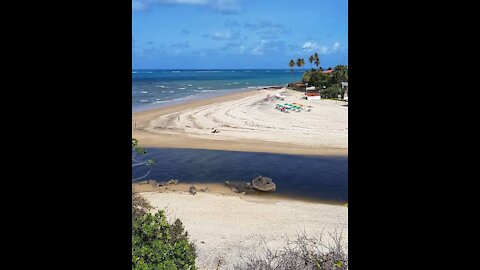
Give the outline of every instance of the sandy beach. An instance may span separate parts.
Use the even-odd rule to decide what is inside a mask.
[[[186,192],[189,185],[185,184],[171,185],[166,189],[162,187],[153,187],[147,184],[143,185],[136,184],[132,186],[157,210],[165,209],[168,219],[180,218],[189,234],[191,239],[196,243],[198,256],[196,262],[199,269],[226,269],[236,263],[242,263],[241,255],[245,256],[253,253],[260,254],[263,248],[263,240],[273,250],[282,248],[285,244],[287,239],[294,239],[297,234],[302,231],[310,235],[322,232],[342,231],[346,243],[348,239],[348,207],[341,205],[332,205],[306,202],[294,200],[277,199],[237,194],[222,185],[209,186],[207,192],[199,192],[195,195],[191,195]],[[202,184],[197,188],[205,188]]]
[[[284,89],[266,89],[243,92],[140,112],[132,112],[132,136],[138,139],[141,145],[149,147],[184,148],[310,155],[348,155],[348,108],[344,103],[331,100],[304,100],[302,92]],[[192,183],[178,183],[180,184],[159,187],[148,184],[133,184],[133,189],[140,193],[156,210],[165,209],[168,219],[180,218],[197,248],[197,266],[201,269],[228,269],[234,264],[243,262],[240,255],[259,254],[263,251],[263,240],[273,250],[283,248],[287,240],[295,238],[298,233],[303,232],[309,235],[342,231],[346,243],[348,239],[348,208],[344,205],[337,205],[273,196],[235,193],[221,183],[195,184],[198,190],[208,188],[207,191],[192,195],[187,192]],[[277,103],[300,103],[306,108],[310,105],[310,111],[284,113],[274,108]],[[266,99],[267,95],[273,96],[277,94],[285,96],[285,100]]]
[[[347,155],[348,149],[348,107],[344,103],[331,100],[302,100],[303,92],[284,89],[256,90],[234,94],[141,112],[132,112],[132,136],[138,139],[141,145],[149,147],[167,147],[260,152],[314,155]],[[285,113],[275,109],[275,104],[294,103],[310,106],[310,111],[293,112]],[[279,94],[286,96],[285,100],[265,100],[265,96]],[[219,133],[212,133],[215,129]]]

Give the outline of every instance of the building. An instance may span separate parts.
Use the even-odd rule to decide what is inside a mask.
[[[329,75],[333,75],[334,70],[332,69],[330,70],[325,70],[321,72],[324,74]]]

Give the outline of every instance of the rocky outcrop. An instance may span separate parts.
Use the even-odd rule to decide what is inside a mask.
[[[249,182],[248,181],[245,185],[246,190],[247,189],[251,189],[252,188],[252,184]]]
[[[264,177],[260,175],[261,176],[255,177],[252,181],[252,185],[253,189],[264,192],[275,192],[276,190],[276,186],[272,179],[268,177]]]
[[[172,179],[166,182],[158,182],[157,184],[159,187],[164,186],[173,185],[177,185],[179,180],[175,179]]]
[[[172,179],[167,182],[168,185],[175,184],[175,185],[178,184],[179,180],[177,179]]]
[[[225,185],[228,187],[231,187],[232,186],[230,182],[229,181],[225,181]]]
[[[189,192],[189,193],[193,195],[197,194],[197,188],[196,187],[192,185],[191,187],[190,185]]]
[[[156,180],[148,180],[148,184],[156,185],[157,184]]]

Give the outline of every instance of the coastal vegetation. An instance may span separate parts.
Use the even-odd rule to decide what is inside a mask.
[[[131,180],[134,181],[139,180],[144,178],[151,172],[152,168],[155,163],[153,160],[141,161],[139,161],[136,159],[138,156],[146,153],[146,149],[142,147],[138,146],[138,140],[134,138],[132,138],[132,168],[138,166],[144,166],[147,168],[147,172],[143,175]]]
[[[294,81],[296,80],[295,77],[294,71],[295,63],[295,62],[292,58],[289,62],[289,67],[293,77]]]
[[[313,86],[317,89],[320,89],[320,93],[323,98],[337,98],[340,94],[343,98],[344,92],[341,86],[341,82],[348,82],[348,66],[342,65],[338,65],[334,68],[329,67],[326,71],[320,66],[320,59],[318,53],[314,53],[313,55],[309,56],[308,60],[311,65],[311,69],[304,72],[300,82],[309,86]],[[304,64],[304,58],[298,58],[296,62],[292,59],[289,62],[289,66],[292,73],[295,66],[302,68]],[[334,70],[331,72],[326,72],[330,70]],[[293,81],[296,81],[295,76]],[[314,64],[316,68],[313,68]]]
[[[189,242],[188,235],[181,221],[177,219],[171,224],[167,222],[164,211],[159,211],[154,214],[147,212],[152,208],[145,199],[140,196],[136,192],[132,191],[132,269],[139,270],[167,269],[176,270],[192,270],[196,269],[195,263],[196,253],[194,244]]]
[[[178,270],[192,270],[196,269],[195,264],[196,253],[194,244],[189,242],[188,238],[188,234],[184,229],[182,222],[177,218],[172,225],[168,223],[163,211],[159,211],[153,215],[149,211],[153,208],[146,200],[132,189],[132,269],[139,270],[167,269]],[[148,169],[147,173],[140,177],[132,180],[142,179],[149,174],[154,163],[152,160],[144,161],[138,161],[135,157],[146,153],[146,149],[138,146],[138,140],[132,137],[132,167],[139,166],[146,166]]]

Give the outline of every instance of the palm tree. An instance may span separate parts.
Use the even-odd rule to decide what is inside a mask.
[[[291,59],[289,63],[289,66],[295,82],[295,75],[293,71],[293,69],[295,65],[295,63],[293,59]]]
[[[334,72],[334,77],[337,82],[340,83],[344,81],[348,81],[348,69],[346,66],[342,65],[339,65],[335,67]]]
[[[315,52],[315,54],[313,56],[314,59],[313,59],[316,66],[318,68],[320,64],[320,61],[318,53]]]
[[[301,68],[303,67],[304,63],[305,63],[303,58],[298,58],[297,61],[296,65],[300,68]],[[303,73],[303,69],[302,68],[302,73]]]
[[[313,68],[312,62],[313,63],[315,59],[313,55],[311,55],[308,60],[309,60],[309,61],[311,65],[312,70]]]
[[[296,64],[299,68],[303,68],[302,67],[304,64],[304,59],[302,58],[298,58]]]

